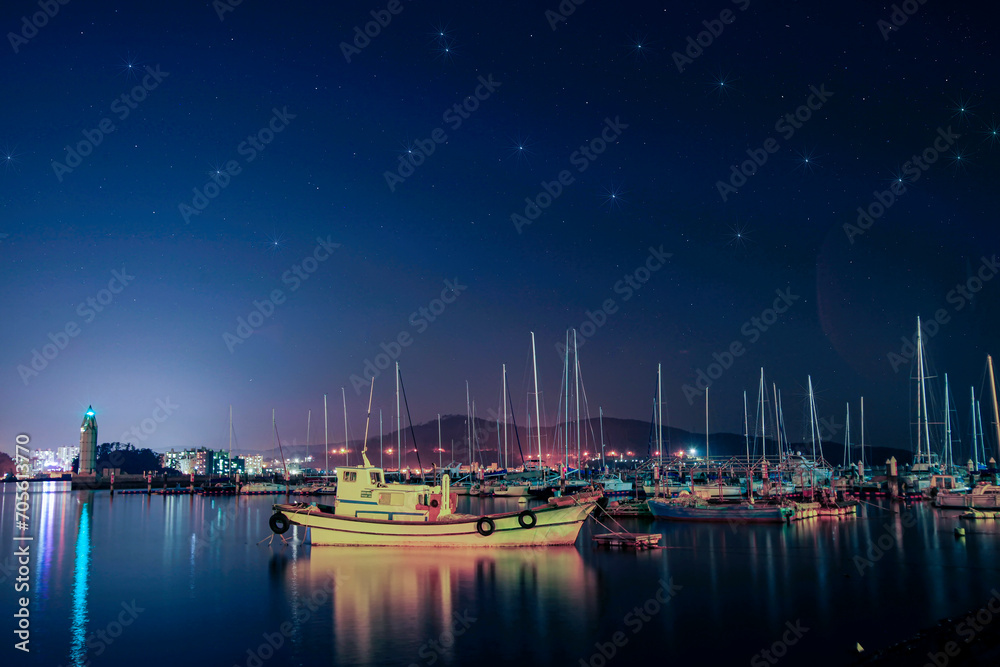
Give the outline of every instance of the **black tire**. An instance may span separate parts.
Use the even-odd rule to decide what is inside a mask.
[[[287,532],[291,524],[287,517],[282,512],[277,512],[271,516],[269,520],[269,525],[271,529],[275,534],[282,535]]]
[[[482,517],[477,521],[476,528],[481,535],[485,537],[490,536],[495,530],[495,523],[490,517]]]
[[[531,509],[527,509],[518,514],[518,522],[521,527],[525,529],[529,529],[534,528],[537,524],[537,516]]]

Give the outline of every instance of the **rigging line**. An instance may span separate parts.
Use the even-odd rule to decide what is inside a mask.
[[[400,371],[399,376],[401,392],[403,396],[409,426],[411,435],[414,445],[414,452],[416,453],[418,461],[418,466],[421,473],[421,478],[423,478],[423,471],[422,464],[420,460],[419,450],[416,444],[416,440],[409,409],[402,377]]]

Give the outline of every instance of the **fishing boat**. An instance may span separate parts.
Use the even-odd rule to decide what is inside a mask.
[[[675,500],[651,499],[646,502],[654,518],[675,521],[725,522],[736,523],[785,523],[791,520],[795,513],[793,508],[780,505],[743,504],[737,505],[711,505],[693,496],[686,496]]]
[[[631,494],[634,490],[632,482],[624,480],[618,475],[606,473],[594,479],[595,485],[600,485],[603,489],[606,496],[622,496]]]
[[[338,469],[338,494],[333,507],[305,503],[275,504],[270,526],[275,533],[284,534],[292,524],[310,528],[312,545],[359,546],[512,547],[574,544],[585,520],[597,506],[600,494],[584,494],[552,499],[544,506],[533,509],[486,515],[457,514],[452,511],[457,502],[457,494],[451,492],[449,477],[444,475],[440,486],[385,483],[383,470],[370,464],[363,453],[364,465]]]
[[[528,496],[530,491],[530,484],[526,483],[518,483],[505,481],[492,488],[494,495],[500,497],[519,497]]]

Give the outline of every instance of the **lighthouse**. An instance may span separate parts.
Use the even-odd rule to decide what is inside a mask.
[[[91,405],[85,414],[81,427],[79,455],[79,475],[96,475],[97,424],[95,414]]]

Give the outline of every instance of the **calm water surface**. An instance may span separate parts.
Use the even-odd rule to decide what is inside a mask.
[[[968,523],[966,538],[954,538],[957,516],[920,505],[867,505],[856,520],[814,519],[785,526],[741,526],[622,521],[627,530],[662,533],[665,548],[641,553],[594,550],[590,537],[605,529],[589,520],[575,547],[515,550],[310,548],[300,528],[288,532],[292,544],[266,543],[271,505],[284,497],[235,498],[111,496],[106,492],[69,491],[66,485],[32,485],[30,599],[31,655],[13,649],[15,595],[10,567],[15,541],[13,485],[7,484],[0,499],[0,602],[4,626],[3,665],[205,665],[257,667],[264,665],[555,665],[604,664],[600,651],[614,654],[609,664],[655,659],[657,663],[750,664],[756,654],[782,638],[791,623],[801,634],[781,664],[848,665],[857,641],[870,651],[893,643],[945,617],[984,605],[1000,582],[1000,523]],[[483,513],[517,508],[512,499],[462,499],[459,510]]]

